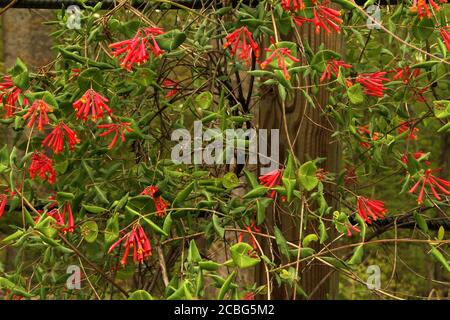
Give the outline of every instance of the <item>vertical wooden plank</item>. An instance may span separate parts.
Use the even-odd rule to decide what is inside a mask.
[[[282,106],[275,88],[262,96],[256,115],[259,128],[280,128],[280,160],[281,164],[286,158],[286,152],[289,148],[288,141],[284,127],[286,125],[292,143],[295,156],[302,162],[319,157],[327,158],[323,165],[324,169],[331,172],[339,172],[339,147],[337,142],[332,140],[331,136],[334,124],[330,119],[322,114],[328,100],[328,94],[324,87],[320,87],[315,100],[315,109],[309,104],[300,90],[296,90],[293,100],[286,102],[286,123],[283,120]],[[309,294],[314,291],[310,299],[326,299],[333,298],[337,288],[337,274],[321,282],[331,269],[316,261],[306,268],[301,266],[301,278],[302,288]],[[308,42],[313,51],[317,52],[319,46],[323,43],[325,48],[341,53],[342,47],[341,43],[342,37],[338,34],[325,34],[324,30],[319,34],[315,34],[313,25],[305,25],[300,28],[300,38]],[[299,231],[292,217],[278,212],[269,215],[268,225],[277,225],[282,231],[287,240],[297,243]],[[275,283],[272,298],[277,299],[292,299],[292,289],[282,287],[278,289]],[[258,276],[261,283],[266,283],[264,271],[259,269]],[[307,234],[316,230],[316,226],[310,224],[304,234]],[[305,87],[312,85],[306,81],[302,79],[298,87]],[[296,42],[297,37],[292,35],[283,40]],[[328,198],[329,204],[338,205]],[[331,188],[327,186],[329,192],[334,192]],[[272,230],[268,231],[273,234]]]

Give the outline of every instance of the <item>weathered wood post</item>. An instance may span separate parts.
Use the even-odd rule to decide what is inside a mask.
[[[275,89],[262,97],[259,106],[256,117],[259,128],[269,129],[274,128],[280,129],[280,163],[284,162],[290,148],[284,127],[286,125],[293,148],[296,157],[302,162],[319,157],[327,158],[323,165],[326,171],[339,172],[339,147],[337,142],[332,140],[333,124],[323,113],[328,100],[328,93],[323,85],[319,90],[314,101],[316,105],[314,109],[307,101],[301,90],[295,90],[295,97],[290,101],[286,101],[285,112],[286,124],[284,121],[282,105]],[[337,274],[320,283],[325,276],[331,269],[315,260],[308,268],[300,264],[302,288],[309,294],[313,293],[309,299],[329,299],[333,297],[337,288]],[[314,26],[305,24],[299,30],[301,39],[307,40],[312,50],[317,51],[319,46],[323,43],[325,48],[338,52],[342,50],[341,42],[342,38],[339,34],[327,34],[323,31],[319,34],[314,33]],[[275,225],[279,227],[288,241],[298,244],[299,231],[291,216],[269,210],[267,220],[269,227]],[[277,285],[273,285],[272,299],[292,299],[293,290],[282,287],[277,289]],[[267,283],[264,271],[260,270],[258,277],[261,284]],[[304,87],[307,92],[310,84],[302,78],[298,87]],[[313,225],[309,224],[304,235],[318,229]],[[285,39],[294,42],[300,45],[293,34]],[[331,199],[327,199],[332,205],[337,206]],[[333,192],[327,184],[328,191]],[[273,235],[273,230],[268,231]]]

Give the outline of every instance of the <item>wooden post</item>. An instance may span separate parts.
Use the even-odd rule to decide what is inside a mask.
[[[259,128],[269,129],[277,127],[280,131],[280,164],[286,159],[287,152],[290,148],[285,128],[286,125],[295,155],[302,163],[318,157],[325,157],[326,161],[322,164],[324,169],[331,172],[339,172],[339,147],[337,142],[332,140],[331,136],[335,124],[323,114],[328,98],[328,93],[323,85],[316,95],[309,93],[314,100],[315,108],[308,103],[301,90],[295,90],[295,95],[292,101],[286,101],[285,112],[285,118],[283,114],[283,109],[276,88],[262,96],[257,112],[256,117]],[[322,282],[325,276],[331,269],[315,260],[309,267],[300,264],[301,284],[307,294],[315,293],[308,298],[313,299],[332,299],[337,290],[337,273],[333,276]],[[307,40],[313,51],[317,52],[319,46],[323,43],[325,48],[339,52],[341,51],[341,36],[335,33],[327,35],[322,29],[320,34],[314,33],[314,26],[305,25],[299,28],[300,38]],[[298,243],[299,231],[293,218],[286,214],[269,210],[267,220],[269,231],[272,235],[271,224],[279,227],[288,241]],[[293,288],[277,288],[277,284],[273,283],[272,299],[293,299]],[[261,284],[266,283],[265,270],[258,270],[258,277]],[[303,235],[313,232],[317,232],[316,226],[309,224]],[[309,91],[308,86],[312,84],[302,79],[298,86],[305,87],[304,91]],[[292,41],[301,46],[295,35],[291,35],[282,40]],[[337,209],[337,204],[328,198],[328,203],[334,205]],[[268,247],[267,243],[265,251],[270,252]],[[329,193],[335,190],[328,189]],[[286,118],[286,123],[282,120]]]

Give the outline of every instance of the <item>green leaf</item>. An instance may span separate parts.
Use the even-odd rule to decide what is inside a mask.
[[[200,253],[198,249],[194,240],[191,240],[190,243],[187,259],[187,260],[189,263],[198,262],[202,260]]]
[[[449,264],[443,255],[438,249],[433,246],[431,246],[431,253],[434,258],[448,271],[446,272],[450,272],[450,266]]]
[[[8,72],[15,86],[16,86],[23,90],[27,89],[29,85],[29,73],[27,67],[20,58],[17,58],[15,64]]]
[[[234,172],[228,172],[223,176],[222,181],[223,186],[227,189],[233,189],[239,186],[239,180],[237,176]]]
[[[287,200],[289,203],[292,199],[295,187],[296,187],[295,170],[294,159],[291,153],[289,153],[287,162],[283,173],[282,180],[287,192]]]
[[[193,190],[195,185],[195,181],[193,181],[182,190],[178,193],[173,202],[173,206],[176,207],[180,206],[187,198],[191,193]]]
[[[87,211],[91,213],[97,214],[102,213],[107,210],[107,209],[100,207],[92,205],[90,205],[82,204],[82,205],[85,209]]]
[[[362,244],[356,247],[352,256],[348,263],[348,264],[352,265],[359,264],[362,262],[363,254],[363,246]]]
[[[276,226],[274,228],[274,233],[277,245],[280,251],[285,257],[289,258],[290,256],[290,254],[286,239],[284,238],[283,234],[280,229]]]
[[[118,214],[115,214],[115,215],[108,219],[106,227],[104,233],[105,241],[108,245],[109,244],[115,241],[119,236],[119,221]]]
[[[309,161],[305,163],[301,165],[301,166],[297,172],[297,176],[301,185],[308,191],[312,190],[318,185],[319,181],[316,175],[317,168],[313,161]]]
[[[172,216],[172,212],[169,212],[165,218],[163,225],[163,231],[168,235],[170,234],[170,230],[172,226],[173,221]]]
[[[319,226],[320,242],[318,243],[322,244],[328,239],[328,235],[326,229],[325,223],[321,220]]]
[[[418,40],[422,40],[423,41],[427,39],[431,36],[434,31],[435,28],[433,19],[420,19],[416,18],[413,24],[411,29],[412,33]]]
[[[130,295],[128,298],[128,300],[154,300],[154,299],[147,291],[143,290],[137,290],[130,294]]]
[[[94,68],[88,68],[81,72],[78,77],[77,79],[78,85],[80,89],[83,93],[89,89],[92,88],[97,91],[100,91],[104,89],[104,83],[103,72],[98,68],[92,67]]]
[[[147,218],[143,217],[142,219],[156,232],[164,236],[168,236],[168,234],[155,223],[151,220]]]
[[[264,186],[259,186],[251,190],[243,196],[243,200],[244,199],[256,198],[265,196],[267,194],[268,188]]]
[[[249,186],[253,189],[260,185],[259,184],[257,177],[251,172],[245,169],[243,171],[247,181],[249,185]]]
[[[257,225],[261,225],[264,222],[266,214],[266,208],[272,203],[273,199],[269,198],[261,198],[263,199],[258,199],[256,200],[257,216]]]
[[[413,215],[414,219],[415,219],[417,224],[422,231],[426,233],[428,233],[428,226],[425,220],[422,215],[416,212],[414,212]]]
[[[173,29],[161,35],[156,36],[155,39],[161,49],[168,51],[170,51],[174,50],[180,46],[185,40],[186,38],[186,34],[177,29]]]
[[[213,219],[212,217],[213,223],[213,225],[215,230],[220,237],[220,238],[224,238],[225,231],[223,227],[222,228],[221,223],[217,215],[215,214],[213,214]]]
[[[351,103],[356,104],[360,104],[364,102],[364,93],[362,88],[360,84],[358,83],[351,86],[347,89],[347,94],[349,99]]]
[[[211,105],[213,100],[213,94],[212,96],[211,92],[202,92],[202,93],[196,96],[194,100],[196,107],[201,108],[199,109],[205,110],[209,109]]]
[[[81,233],[84,239],[89,243],[93,243],[96,241],[98,234],[98,226],[96,222],[91,220],[86,222],[81,225]]]
[[[236,271],[233,271],[227,278],[223,284],[219,292],[218,296],[218,300],[223,300],[227,292],[229,291],[231,283],[236,274]]]
[[[328,61],[333,58],[333,59],[338,60],[340,59],[340,55],[337,53],[333,51],[329,50],[321,50],[315,54],[311,61],[311,67],[320,73],[322,73],[325,71]]]
[[[450,117],[450,101],[446,100],[438,100],[440,101],[435,101],[433,102],[434,108],[433,108],[435,116],[439,119],[443,119],[449,117]]]
[[[309,244],[313,241],[318,241],[319,239],[316,234],[310,234],[306,236],[305,236],[302,241],[302,247],[309,247]]]
[[[438,240],[442,240],[444,239],[445,231],[444,227],[442,226],[440,226],[438,232],[437,240],[438,238]]]
[[[230,247],[231,255],[233,263],[239,268],[242,268],[240,269],[251,267],[256,265],[260,262],[260,258],[258,257],[250,256],[250,254],[254,251],[251,245],[248,244],[244,242],[240,242]]]

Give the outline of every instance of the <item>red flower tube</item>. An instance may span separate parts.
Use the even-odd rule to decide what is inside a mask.
[[[5,211],[6,206],[7,202],[7,195],[3,194],[0,194],[0,218],[1,218]]]
[[[440,34],[445,45],[448,51],[450,51],[450,26],[446,26],[441,28],[440,29]]]
[[[286,80],[290,80],[290,76],[287,69],[286,62],[286,58],[288,58],[294,62],[299,62],[300,60],[292,55],[290,49],[286,48],[276,48],[274,49],[266,49],[266,51],[271,52],[271,53],[267,59],[261,63],[261,68],[264,69],[276,58],[278,62],[278,68],[283,70],[283,74]]]
[[[43,130],[43,127],[49,123],[47,112],[52,112],[53,110],[44,100],[38,99],[40,100],[35,100],[28,111],[23,117],[24,120],[30,118],[30,119],[27,124],[27,127],[30,128],[34,125],[36,118],[36,113],[38,113],[39,114],[38,119],[38,130],[41,131]]]
[[[69,144],[69,149],[72,151],[77,143],[81,142],[77,137],[76,132],[68,127],[67,125],[62,122],[60,122],[46,138],[42,142],[43,146],[47,145],[49,148],[53,149],[54,153],[61,153],[64,149],[64,139],[66,136]]]
[[[366,223],[370,224],[374,221],[384,218],[384,217],[387,212],[384,202],[377,200],[369,199],[358,195],[357,202],[357,209],[360,216]]]
[[[331,78],[331,74],[334,74],[337,78],[339,71],[339,67],[346,68],[352,68],[352,64],[347,64],[342,60],[336,60],[332,57],[327,63],[326,67],[320,79],[320,82],[323,82],[325,79],[330,80]]]
[[[111,142],[108,146],[108,149],[112,149],[116,143],[119,135],[120,133],[121,140],[123,144],[125,141],[125,131],[130,132],[134,131],[129,127],[131,123],[124,122],[120,122],[122,123],[117,123],[107,124],[97,125],[98,130],[99,129],[105,129],[104,133],[99,134],[99,137],[103,137],[108,135],[114,132],[114,136]]]
[[[234,56],[238,55],[238,57],[242,60],[249,66],[251,62],[252,52],[258,60],[259,54],[259,47],[257,43],[253,39],[251,32],[246,27],[242,27],[237,29],[226,37],[226,42],[224,45],[225,49],[230,47],[230,53]]]
[[[419,179],[408,192],[411,193],[415,193],[419,186],[421,185],[418,196],[417,201],[418,204],[422,204],[426,186],[429,187],[433,195],[438,201],[442,200],[441,196],[437,192],[436,188],[443,193],[450,196],[450,182],[437,177],[433,175],[431,169],[426,169],[424,175],[419,178]]]
[[[382,82],[391,81],[383,76],[388,72],[377,71],[379,72],[360,74],[356,80],[359,83],[365,87],[364,92],[366,95],[378,97],[384,97],[384,91],[386,88]]]
[[[54,184],[56,181],[56,173],[54,169],[52,164],[52,160],[42,153],[40,152],[35,152],[32,156],[31,164],[29,168],[29,174],[31,179],[35,179],[36,173],[43,181],[47,180],[50,184]]]
[[[109,100],[101,95],[91,88],[87,90],[83,96],[78,100],[73,103],[73,108],[77,111],[76,116],[78,119],[82,119],[84,121],[88,120],[89,114],[91,114],[91,120],[95,122],[99,118],[103,118],[103,109],[111,116],[112,111],[106,104]]]
[[[271,188],[276,185],[279,185],[281,181],[281,172],[282,172],[279,168],[275,170],[270,172],[266,174],[259,177],[260,183],[269,188]],[[270,198],[274,198],[277,191],[273,190],[272,190],[269,195]]]

